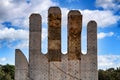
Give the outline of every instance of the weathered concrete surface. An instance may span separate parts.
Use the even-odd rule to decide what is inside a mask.
[[[49,61],[61,61],[61,12],[60,8],[56,7],[51,7],[48,11],[48,55]]]
[[[95,21],[90,21],[87,26],[87,54],[86,55],[82,55],[81,59],[82,57],[81,66],[81,75],[83,80],[98,80],[98,76],[97,65],[97,25]]]
[[[88,75],[89,77],[90,75],[89,80],[98,80],[97,66],[97,23],[94,21],[90,21],[87,26],[87,46],[88,44],[87,49],[88,47],[87,51],[87,55],[89,58],[89,63],[88,61],[89,65],[89,71],[85,71],[90,73]]]
[[[81,50],[81,37],[82,23],[82,16],[80,12],[76,10],[73,10],[69,12],[68,15],[68,57],[69,55],[68,59],[71,60],[80,60],[81,56],[80,58]]]
[[[15,80],[29,80],[28,77],[28,64],[27,60],[22,52],[18,49],[16,49],[15,52]]]
[[[38,14],[32,14],[30,17],[30,26],[29,41],[29,80],[47,80],[48,78],[48,72],[49,70],[48,65],[48,61],[47,57],[46,57],[42,54],[41,53],[41,16]]]
[[[80,80],[81,78],[81,36],[82,22],[82,16],[80,12],[76,10],[71,10],[68,14],[68,74],[72,75],[70,76],[68,76],[68,80]]]
[[[30,30],[29,37],[29,65],[24,55],[18,50],[16,50],[16,65],[15,76],[15,80],[98,80],[97,63],[97,25],[95,21],[90,21],[87,26],[87,54],[85,55],[84,56],[81,52],[81,42],[82,22],[82,16],[80,12],[76,10],[71,10],[68,14],[68,53],[65,55],[61,54],[61,12],[60,8],[56,7],[50,7],[48,11],[48,53],[45,55],[41,53],[41,21],[42,23],[41,16],[38,14],[32,14],[30,17],[30,27],[29,32]]]

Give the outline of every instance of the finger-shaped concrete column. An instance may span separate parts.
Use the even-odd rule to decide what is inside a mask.
[[[97,23],[94,21],[90,21],[87,26],[87,53],[90,54],[96,54],[97,57]]]
[[[60,8],[56,7],[50,7],[48,11],[48,57],[49,61],[61,61],[61,12]]]
[[[30,17],[30,28],[29,32],[30,30],[29,37],[29,41],[30,39],[29,44],[29,49],[32,50],[37,50],[41,51],[41,16],[38,14],[32,14]]]
[[[93,80],[98,80],[98,76],[97,65],[97,23],[96,22],[92,20],[92,21],[89,22],[87,26],[87,53],[86,60],[87,62],[86,67],[85,71],[86,70],[85,72],[89,75],[86,76],[87,79],[86,80],[88,79]]]
[[[68,59],[70,60],[74,60],[78,59],[76,60],[80,59],[81,49],[81,37],[82,23],[82,16],[80,12],[76,10],[71,10],[68,15]]]
[[[34,61],[36,60],[35,56],[36,54],[36,56],[40,54],[41,48],[41,16],[38,14],[32,14],[30,17],[30,28],[29,32],[30,30],[29,37],[29,59],[30,65],[36,63]]]
[[[41,75],[40,77],[41,71],[39,71],[41,68],[41,62],[40,64],[41,58],[40,59],[41,54],[40,56],[41,52],[41,16],[38,14],[32,14],[30,17],[30,23],[29,21],[30,25],[30,29],[29,32],[30,30],[29,37],[29,76],[30,80],[36,80],[41,79]]]

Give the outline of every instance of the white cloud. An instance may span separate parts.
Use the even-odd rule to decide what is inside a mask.
[[[1,6],[0,10],[1,12],[0,11],[1,15],[0,14],[1,19],[0,20],[10,20],[12,18],[20,17],[20,15],[24,16],[23,13],[24,15],[23,11],[27,6],[27,2],[26,4],[25,0],[21,0],[21,3],[19,0],[18,3],[14,1],[17,1],[15,0],[8,0],[4,1],[6,0],[1,0],[0,4]],[[11,15],[12,15],[12,16],[11,17]]]
[[[62,14],[62,26],[67,27],[67,17],[69,10],[70,9],[65,8],[61,8]]]
[[[17,29],[17,30],[13,28],[7,28],[4,26],[0,24],[0,35],[1,33],[0,39],[3,40],[5,39],[11,41],[9,40],[13,41],[18,40],[24,40],[20,43],[24,43],[21,45],[16,45],[16,47],[20,47],[20,46],[24,47],[28,45],[26,40],[28,40],[29,34],[30,33],[26,30],[24,30],[24,28],[28,28],[29,24],[29,17],[31,13],[37,13],[41,14],[42,18],[42,20],[43,24],[47,24],[47,18],[48,8],[51,6],[58,5],[57,3],[53,2],[50,0],[35,0],[37,1],[31,0],[29,4],[24,0],[19,0],[21,1],[15,0],[1,0],[0,3],[1,6],[0,11],[0,23],[4,22],[5,21],[9,21],[11,22],[13,26],[17,26],[21,28],[22,29]],[[89,21],[91,20],[95,20],[97,23],[99,28],[100,27],[108,27],[108,26],[116,23],[120,17],[118,16],[112,15],[114,14],[110,11],[106,11],[92,10],[80,10],[83,16],[83,26],[86,26]],[[67,26],[67,16],[69,9],[67,8],[61,8],[62,12],[62,26]],[[43,28],[45,27],[43,25],[42,40],[43,41],[47,36],[47,29]]]
[[[8,21],[12,22],[12,25],[26,28],[26,27],[28,28],[29,21],[29,17],[31,13],[39,13],[41,14],[43,23],[47,23],[47,15],[48,11],[47,13],[49,7],[52,6],[57,5],[57,3],[53,2],[50,0],[37,0],[35,1],[31,0],[31,2],[29,4],[23,0],[19,1],[15,0],[3,0],[0,2],[1,6],[0,11],[1,16],[0,14],[1,19],[0,17],[0,22]],[[106,27],[108,26],[116,23],[120,17],[118,16],[112,15],[114,14],[110,11],[106,11],[92,10],[83,10],[81,11],[83,15],[83,25],[85,25],[89,22],[87,21],[93,20],[97,21],[99,27]],[[63,21],[62,20],[64,26],[65,23],[66,25],[67,18],[67,14],[69,10],[70,9],[64,8],[62,8],[62,11],[63,15],[62,13],[63,19],[62,17]],[[111,21],[111,22],[109,21],[110,19]]]
[[[98,68],[101,69],[115,68],[120,66],[119,62],[120,64],[120,55],[98,55]]]
[[[115,3],[114,5],[113,0],[96,0],[96,6],[100,6],[104,8],[104,9],[111,8],[115,7]]]
[[[28,47],[28,43],[29,33],[27,30],[19,29],[15,30],[14,28],[5,28],[7,27],[0,29],[0,40],[3,41],[5,40],[6,42],[0,44],[0,47],[4,46],[8,46],[15,49],[16,48],[24,48]],[[16,46],[14,43],[17,41],[19,41],[18,45],[16,42]],[[13,47],[13,45],[14,45],[14,46]]]
[[[57,5],[57,3],[53,2],[50,0],[37,0],[35,1],[31,0],[31,2],[29,4],[25,2],[25,0],[18,1],[16,0],[2,0],[0,3],[1,5],[0,12],[1,16],[0,14],[1,19],[0,17],[0,22],[8,21],[12,22],[12,25],[17,26],[24,28],[28,28],[29,21],[29,17],[31,13],[39,13],[41,14],[43,23],[47,23],[47,15],[48,11],[47,13],[49,7],[52,6]],[[118,16],[112,15],[114,14],[110,11],[106,11],[92,10],[81,10],[83,17],[83,25],[85,25],[91,20],[95,20],[97,22],[99,27],[106,27],[113,24],[117,23],[118,19],[120,19],[120,17]],[[69,10],[70,9],[64,8],[62,8],[63,25],[66,24],[67,18],[67,14]],[[111,22],[109,21],[110,19],[111,21]]]
[[[114,33],[112,32],[107,33],[101,32],[99,33],[98,33],[97,37],[99,38],[97,39],[102,39],[106,37],[110,37],[114,35]]]
[[[28,48],[29,42],[29,34],[28,30],[26,30],[20,29],[16,30],[13,28],[2,28],[0,31],[1,37],[0,35],[0,40],[5,40],[9,42],[9,45],[7,42],[7,44],[10,48],[14,48],[14,49],[18,48],[22,49],[20,48],[24,49],[22,48]],[[46,28],[42,28],[42,41],[44,41],[47,37],[47,29]],[[19,43],[13,44],[12,43],[16,42],[14,41],[19,41]],[[2,47],[1,43],[0,46],[1,47]]]
[[[7,59],[5,57],[1,57],[3,58],[0,58],[0,64],[6,61]]]
[[[0,17],[0,22],[8,21],[12,22],[12,25],[17,26],[24,28],[24,27],[28,27],[28,20],[31,13],[40,13],[42,15],[43,19],[42,21],[45,22],[47,21],[47,11],[50,6],[54,6],[57,4],[55,3],[50,0],[35,0],[37,1],[31,0],[31,2],[29,4],[25,1],[27,0],[19,0],[21,1],[15,0],[1,0],[0,3],[1,6],[0,11],[0,15],[1,19]],[[27,26],[26,24],[27,21]]]
[[[109,27],[109,26],[117,23],[117,22],[120,18],[120,16],[114,15],[112,11],[106,10],[102,11],[98,10],[80,10],[80,11],[83,16],[83,26],[87,26],[88,22],[91,20],[95,20],[97,23],[98,27],[105,28],[105,27]],[[62,24],[63,26],[67,26],[67,17],[69,10],[70,9],[64,8],[60,9],[62,10]]]
[[[20,29],[16,30],[13,28],[2,28],[4,29],[0,29],[0,40],[8,40],[12,41],[17,40],[22,40],[20,39],[24,40],[27,40],[29,36],[29,32],[25,30]]]
[[[87,23],[91,20],[95,20],[97,23],[98,27],[103,27],[101,28],[108,27],[113,24],[116,24],[117,22],[120,18],[120,16],[118,16],[114,15],[111,11],[107,11],[93,10],[82,10],[81,12],[83,16],[83,25],[87,25]]]
[[[22,41],[15,45],[9,45],[10,48],[19,49],[24,49],[28,48],[29,45],[29,41],[27,40],[22,40]]]
[[[20,49],[28,48],[29,44],[29,39],[27,38],[25,39],[24,39],[20,42],[14,46],[12,45],[9,46],[12,48],[14,48],[17,49],[15,48]],[[44,28],[42,30],[42,43],[47,37],[47,30],[48,29]],[[28,33],[26,36],[29,37]],[[25,37],[24,36],[24,38],[25,38]],[[44,43],[44,45],[45,45],[45,44]]]
[[[108,9],[111,10],[118,11],[120,8],[120,0],[96,0],[96,5],[97,7],[101,7],[106,10]]]

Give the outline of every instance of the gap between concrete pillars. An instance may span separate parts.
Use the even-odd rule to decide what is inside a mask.
[[[59,7],[51,7],[50,9],[49,7],[48,14],[48,57],[49,61],[61,61],[61,11]]]
[[[82,16],[80,12],[76,10],[71,10],[68,14],[68,60],[79,60],[82,58],[80,57],[81,51],[81,37],[82,23]]]

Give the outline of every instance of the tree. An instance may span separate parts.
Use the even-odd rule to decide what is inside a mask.
[[[8,65],[4,65],[2,66],[1,64],[0,69],[0,80],[14,80],[14,71],[15,69],[13,65],[6,64]]]
[[[110,68],[106,70],[101,70],[101,68],[98,72],[99,76],[99,80],[120,80],[120,67],[116,69],[112,68]]]

